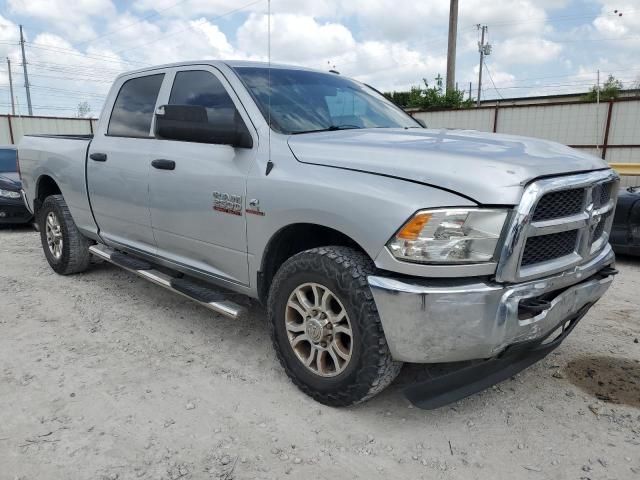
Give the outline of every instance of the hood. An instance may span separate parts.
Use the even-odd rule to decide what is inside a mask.
[[[607,168],[607,164],[598,158],[554,142],[524,137],[464,130],[394,129],[356,129],[331,132],[291,135],[288,142],[293,153],[300,162],[345,168],[391,176],[434,186],[459,193],[481,204],[511,205],[519,203],[523,185],[538,177],[588,171]]]
[[[0,172],[0,188],[3,188],[11,190],[19,190],[21,187],[21,183],[19,175],[17,172]]]

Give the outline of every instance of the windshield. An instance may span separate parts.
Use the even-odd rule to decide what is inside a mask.
[[[0,172],[17,172],[16,151],[15,149],[4,149],[0,148]]]
[[[355,128],[420,128],[419,124],[403,111],[371,88],[336,74],[291,69],[271,68],[271,97],[269,101],[269,69],[265,67],[235,67],[236,71],[254,98],[264,117],[268,120],[270,111],[272,128],[282,133],[289,134],[305,133],[315,131]]]

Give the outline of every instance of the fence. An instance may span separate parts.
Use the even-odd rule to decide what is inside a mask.
[[[413,116],[422,120],[431,128],[457,128],[522,135],[542,138],[559,142],[601,157],[611,164],[623,164],[640,163],[640,97],[633,98],[622,98],[598,104],[578,101],[557,103],[512,105],[500,105],[466,109],[418,111],[412,112]],[[640,184],[639,177],[624,176],[622,180],[623,186]],[[631,172],[630,168],[620,168],[621,172]]]
[[[92,134],[96,125],[97,119],[79,118],[51,117],[0,115],[0,145],[7,144],[18,144],[21,138],[26,134]]]

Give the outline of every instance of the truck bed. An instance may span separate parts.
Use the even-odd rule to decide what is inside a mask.
[[[64,196],[75,222],[82,231],[93,232],[98,231],[91,211],[87,191],[86,172],[87,150],[94,135],[76,135],[66,134],[60,135],[42,134],[24,136],[18,146],[19,162],[25,195],[29,209],[33,210],[34,204],[38,199],[39,191],[48,176],[58,186]]]
[[[92,140],[94,136],[93,134],[28,134],[24,137],[34,137],[51,138],[55,138],[75,140]]]

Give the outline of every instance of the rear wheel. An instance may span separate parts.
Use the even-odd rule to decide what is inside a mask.
[[[38,213],[38,222],[43,250],[48,262],[53,270],[59,274],[66,275],[85,271],[90,265],[89,242],[78,230],[72,218],[67,205],[62,195],[53,195],[46,198]]]
[[[312,249],[293,256],[282,265],[272,282],[268,304],[272,340],[280,361],[289,377],[304,392],[320,402],[332,406],[345,406],[364,401],[376,395],[392,382],[400,371],[402,363],[393,361],[386,342],[375,304],[367,280],[367,275],[373,273],[374,267],[368,256],[354,249],[336,246]]]

